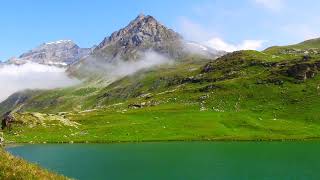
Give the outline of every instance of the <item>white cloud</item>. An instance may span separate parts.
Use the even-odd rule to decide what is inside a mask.
[[[200,24],[196,23],[185,17],[183,17],[179,19],[180,29],[180,31],[187,40],[195,41],[214,49],[219,50],[223,50],[229,52],[231,52],[239,50],[256,50],[261,49],[263,45],[266,41],[262,40],[245,40],[238,44],[234,44],[228,43],[221,38],[220,39],[221,36],[217,33],[211,30],[204,27]]]
[[[6,65],[0,66],[0,83],[2,87],[0,90],[0,102],[4,100],[9,96],[15,92],[27,89],[50,89],[68,86],[73,85],[80,81],[73,79],[69,78],[65,72],[65,69],[52,66],[41,65],[34,63],[28,63],[23,65],[17,66],[19,65]]]
[[[278,11],[284,8],[285,4],[285,0],[254,0],[254,2],[263,7],[274,11]]]
[[[206,42],[205,44],[210,47],[219,50],[223,50],[229,52],[231,52],[241,50],[257,50],[261,48],[266,41],[262,40],[245,40],[242,42],[238,44],[233,44],[225,42],[223,39],[219,38],[215,37],[217,38],[213,38]]]

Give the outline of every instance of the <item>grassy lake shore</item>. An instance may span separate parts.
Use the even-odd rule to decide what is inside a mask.
[[[21,179],[30,180],[35,180],[39,179],[44,180],[64,180],[68,179],[68,178],[61,176],[43,169],[36,165],[28,162],[20,158],[14,156],[7,152],[2,148],[0,148],[0,179],[8,179],[17,180]]]

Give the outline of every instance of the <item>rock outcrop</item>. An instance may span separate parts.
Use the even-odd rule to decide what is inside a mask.
[[[317,63],[307,63],[297,64],[289,68],[287,71],[288,76],[293,77],[298,80],[304,81],[308,79],[312,78],[317,74],[320,69],[320,62],[315,62]]]

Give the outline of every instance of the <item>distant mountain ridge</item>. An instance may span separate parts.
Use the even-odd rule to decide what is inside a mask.
[[[25,53],[24,53],[17,58],[14,57],[10,59],[5,63],[10,64],[20,65],[29,62],[37,63],[47,65],[65,66],[69,65],[90,54],[92,50],[93,49],[87,48],[81,48],[71,40],[61,40],[57,41],[51,42],[41,44],[41,45]]]

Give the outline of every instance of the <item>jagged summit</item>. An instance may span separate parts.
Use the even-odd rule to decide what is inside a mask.
[[[149,15],[146,16],[142,14],[140,14],[124,28],[111,34],[112,35],[106,38],[98,45],[95,52],[103,56],[108,56],[112,58],[118,57],[124,59],[128,59],[128,56],[133,57],[137,51],[143,51],[149,49],[151,49],[160,53],[171,55],[177,55],[176,52],[178,52],[173,50],[181,49],[182,36],[158,22],[155,18]]]
[[[140,13],[130,24],[132,23],[141,21],[147,17],[143,14],[145,13]],[[153,17],[148,15],[148,16],[153,18],[154,19]]]

